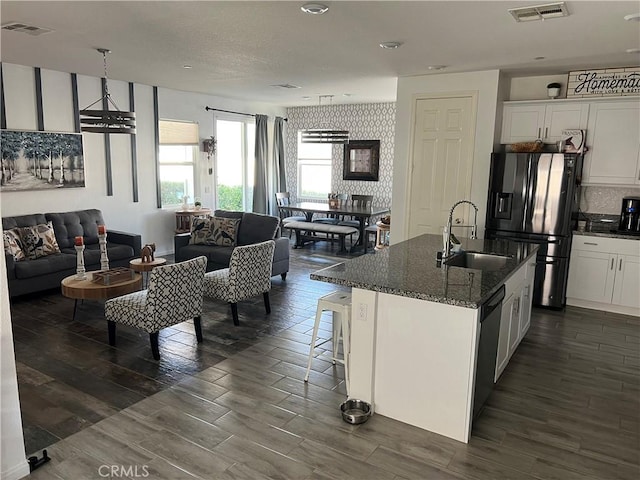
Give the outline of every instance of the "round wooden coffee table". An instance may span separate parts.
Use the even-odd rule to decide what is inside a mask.
[[[164,258],[160,257],[156,257],[153,261],[148,262],[144,262],[139,258],[130,260],[130,268],[136,272],[142,273],[144,275],[146,272],[147,276],[143,279],[143,283],[145,286],[148,280],[148,273],[154,268],[158,266],[165,265],[168,261]]]
[[[86,278],[81,280],[77,279],[75,274],[64,278],[61,282],[61,287],[62,295],[68,298],[75,299],[73,318],[75,320],[78,300],[103,300],[131,293],[140,290],[142,286],[142,275],[138,273],[134,273],[133,279],[120,282],[110,285],[106,285],[92,282],[92,277],[94,272],[87,272]]]

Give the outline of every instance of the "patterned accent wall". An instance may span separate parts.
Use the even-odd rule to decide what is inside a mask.
[[[297,134],[299,130],[310,128],[332,128],[349,130],[351,140],[380,140],[379,181],[359,181],[343,180],[343,165],[344,145],[333,145],[332,174],[332,192],[352,194],[374,195],[374,204],[391,205],[392,189],[392,173],[394,146],[396,103],[391,103],[330,105],[324,106],[294,107],[287,109],[286,160],[287,188],[294,200],[310,200],[312,199],[296,199],[297,185]]]

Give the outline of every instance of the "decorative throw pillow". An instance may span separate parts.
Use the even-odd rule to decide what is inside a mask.
[[[207,244],[207,240],[210,234],[210,218],[197,218],[197,217],[192,220],[190,244]]]
[[[194,218],[192,224],[192,230],[190,244],[216,245],[219,246],[234,246],[240,219],[217,217],[212,217],[208,218]]]
[[[61,252],[57,243],[53,228],[52,222],[47,223],[34,226],[24,227],[20,228],[20,235],[22,242],[25,255],[29,259],[34,259]]]
[[[10,230],[3,232],[4,242],[4,249],[6,254],[14,257],[14,261],[20,261],[25,259],[26,257],[22,247],[22,243],[20,237],[20,233],[18,227]]]
[[[235,246],[238,227],[241,220],[233,218],[213,217],[210,219],[212,220],[210,228],[211,233],[210,238],[211,244],[219,246]]]

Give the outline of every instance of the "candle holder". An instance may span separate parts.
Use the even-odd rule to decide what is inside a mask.
[[[100,258],[101,270],[109,270],[109,260],[107,254],[107,249],[106,245],[107,241],[107,233],[97,235],[99,239],[100,253],[101,253]]]
[[[77,258],[76,279],[79,280],[83,280],[87,278],[84,262],[84,255],[83,253],[85,249],[85,245],[76,245],[75,248],[77,254]]]

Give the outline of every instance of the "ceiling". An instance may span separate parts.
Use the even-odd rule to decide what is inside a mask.
[[[248,99],[283,106],[318,104],[320,95],[334,95],[331,104],[395,101],[397,77],[404,76],[499,69],[516,76],[564,74],[573,69],[640,65],[639,53],[628,54],[625,49],[640,48],[640,23],[622,19],[626,15],[640,12],[638,1],[566,1],[569,17],[517,23],[507,10],[514,7],[538,5],[547,1],[321,1],[331,8],[323,15],[307,15],[299,9],[306,2],[272,1],[135,1],[117,2],[89,1],[0,1],[1,23],[18,22],[54,30],[39,37],[20,32],[1,30],[0,59],[5,62],[102,77],[103,61],[95,47],[109,48],[108,78],[233,98]],[[386,50],[378,47],[384,41],[404,42],[400,49]],[[447,65],[441,72],[427,69],[432,65]],[[272,85],[293,84],[300,89],[285,89]]]

